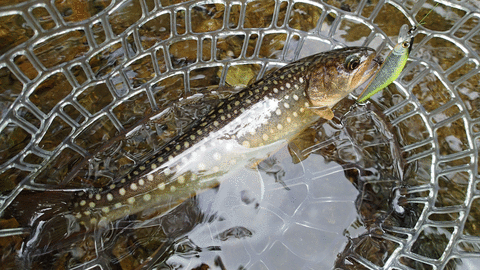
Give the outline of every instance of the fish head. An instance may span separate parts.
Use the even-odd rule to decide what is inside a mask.
[[[332,107],[342,99],[370,78],[374,74],[378,71],[381,65],[381,60],[377,56],[376,51],[370,48],[364,47],[347,47],[318,55],[309,66],[307,71],[308,85],[305,90],[312,107]]]

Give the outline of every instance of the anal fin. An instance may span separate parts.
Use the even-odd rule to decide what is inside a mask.
[[[328,107],[326,106],[324,107],[309,107],[310,111],[311,110],[318,115],[323,118],[329,120],[333,119],[334,115],[333,111]]]

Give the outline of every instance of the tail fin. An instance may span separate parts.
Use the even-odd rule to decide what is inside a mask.
[[[70,211],[76,194],[72,192],[48,191],[39,192],[35,191],[22,191],[15,199],[12,203],[5,211],[4,217],[12,217],[16,219],[21,227],[30,228],[30,235],[26,237],[22,246],[20,254],[20,258],[23,264],[29,264],[34,257],[41,255],[60,249],[71,242],[73,236],[77,235],[82,232],[82,229]]]

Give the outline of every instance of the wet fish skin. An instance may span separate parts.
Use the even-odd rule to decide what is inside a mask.
[[[72,216],[88,230],[106,225],[110,222],[155,207],[163,207],[168,210],[194,195],[199,191],[217,186],[220,181],[239,168],[247,166],[265,157],[285,144],[303,130],[322,117],[329,118],[333,115],[329,109],[373,75],[378,69],[380,65],[376,58],[376,53],[373,49],[362,47],[350,47],[317,54],[301,59],[275,71],[223,101],[182,135],[168,143],[160,152],[138,166],[115,184],[100,189],[77,193],[68,215]]]

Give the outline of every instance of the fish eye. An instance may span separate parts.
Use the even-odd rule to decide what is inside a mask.
[[[351,70],[355,70],[360,64],[360,58],[356,55],[351,55],[347,57],[345,61],[345,65],[346,69]]]
[[[408,48],[410,45],[410,43],[406,41],[407,42],[403,42],[402,45],[403,48]]]

